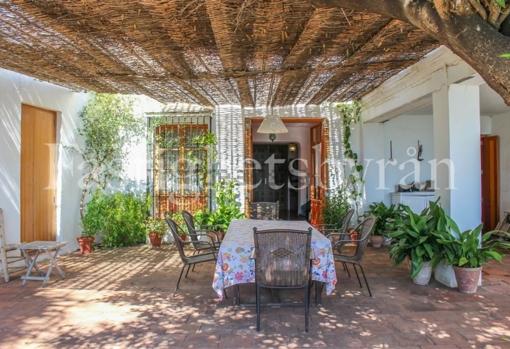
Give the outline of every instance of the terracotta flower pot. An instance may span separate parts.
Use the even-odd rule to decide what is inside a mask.
[[[159,234],[155,232],[151,232],[150,234],[149,232],[149,239],[152,247],[161,247],[162,239],[162,238]]]
[[[467,293],[469,294],[476,293],[478,286],[481,274],[482,267],[476,268],[470,268],[454,267],[454,271],[459,291],[463,293]]]
[[[93,244],[95,239],[94,237],[86,236],[82,236],[77,238],[78,246],[79,244],[80,254],[85,255],[86,255],[90,254],[93,250]]]
[[[372,236],[371,237],[371,243],[374,248],[381,248],[382,245],[384,240],[384,237],[379,235],[374,235]]]

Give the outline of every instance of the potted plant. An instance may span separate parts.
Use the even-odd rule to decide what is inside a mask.
[[[149,217],[145,223],[146,231],[150,241],[152,247],[156,248],[161,247],[162,238],[167,232],[167,225],[164,220],[153,217]]]
[[[450,217],[446,217],[446,222],[441,222],[450,229],[443,229],[440,231],[436,232],[437,240],[443,247],[445,251],[445,257],[449,263],[453,266],[459,292],[471,294],[476,292],[480,281],[482,268],[484,264],[491,260],[501,261],[503,257],[502,250],[510,248],[510,243],[491,238],[496,231],[489,232],[482,235],[482,225],[470,230],[461,232],[456,223]],[[508,233],[503,234],[508,235]]]
[[[395,230],[394,223],[397,220],[402,217],[403,211],[403,205],[393,205],[387,206],[382,202],[377,203],[372,203],[369,207],[367,214],[371,215],[377,218],[373,236],[371,238],[371,242],[374,247],[378,248],[382,245],[388,246],[391,244],[391,240],[390,233]]]
[[[390,250],[390,256],[393,262],[397,265],[408,259],[410,266],[410,275],[414,283],[421,285],[427,285],[431,277],[433,268],[437,265],[442,258],[441,246],[437,242],[436,237],[432,232],[434,229],[434,221],[428,209],[419,214],[414,213],[409,207],[404,207],[405,214],[402,219],[394,223],[396,230],[390,234],[394,241]]]
[[[87,255],[93,251],[93,245],[95,240],[95,236],[100,236],[103,226],[104,218],[105,218],[103,214],[105,206],[104,194],[98,190],[93,193],[92,197],[85,207],[81,223],[82,225],[82,231],[81,236],[77,237],[77,241],[80,249],[80,254]]]
[[[85,255],[86,255],[90,254],[93,250],[93,246],[95,239],[94,235],[89,235],[89,233],[85,232],[83,232],[81,236],[77,237],[77,241],[79,246],[80,254]]]

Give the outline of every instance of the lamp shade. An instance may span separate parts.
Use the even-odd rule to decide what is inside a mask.
[[[277,116],[270,115],[270,116],[265,117],[262,122],[257,131],[257,133],[270,134],[277,134],[288,133],[288,130],[282,120]]]

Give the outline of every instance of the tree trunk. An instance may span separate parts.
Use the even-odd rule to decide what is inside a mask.
[[[501,58],[501,54],[510,52],[510,37],[503,35],[471,8],[468,0],[453,1],[449,0],[405,0],[317,0],[313,3],[318,7],[342,7],[379,14],[409,22],[435,38],[442,44],[446,46],[472,66],[496,92],[498,92],[508,105],[510,105],[510,60]]]

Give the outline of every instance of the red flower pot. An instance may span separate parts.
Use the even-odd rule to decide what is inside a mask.
[[[152,232],[149,235],[149,237],[152,247],[161,247],[162,239],[162,238],[158,233]]]
[[[94,237],[86,236],[82,236],[77,238],[77,241],[79,245],[80,253],[80,254],[85,255],[86,255],[90,254],[93,250],[93,244],[95,239]]]

